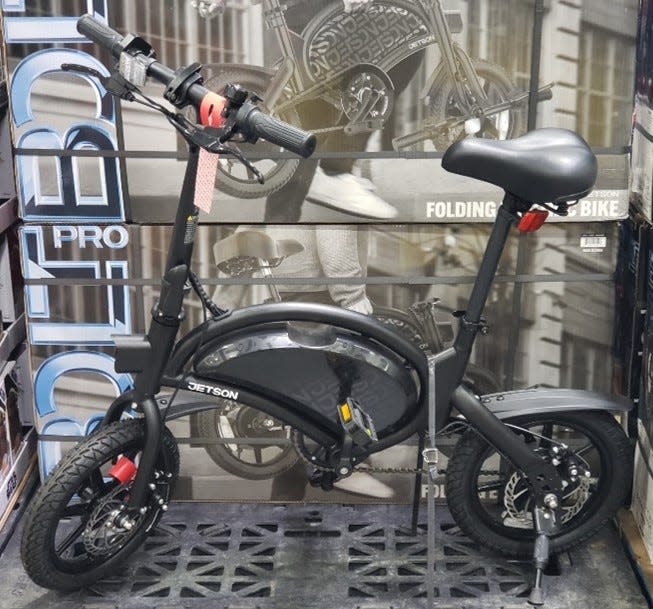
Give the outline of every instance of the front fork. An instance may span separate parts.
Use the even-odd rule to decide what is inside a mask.
[[[149,344],[147,365],[135,378],[134,389],[122,395],[111,404],[101,424],[103,426],[120,419],[123,413],[135,403],[139,411],[143,414],[145,425],[145,438],[137,473],[130,491],[130,495],[127,505],[130,511],[138,511],[146,505],[148,486],[151,481],[160,449],[163,424],[158,405],[154,397],[160,389],[160,382],[168,362],[182,318],[182,305],[185,284],[188,277],[188,266],[178,265],[167,272],[164,279],[159,302],[155,305],[152,315],[152,323],[146,340]]]

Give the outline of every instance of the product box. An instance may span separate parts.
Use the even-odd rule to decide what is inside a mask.
[[[36,434],[34,429],[30,429],[21,443],[15,455],[13,463],[4,480],[0,481],[0,522],[2,522],[16,495],[25,479],[26,476],[34,476],[36,469],[34,466],[36,447]]]
[[[263,145],[263,160],[246,144],[242,148],[262,170],[276,169],[261,190],[252,191],[252,174],[229,157],[221,158],[212,212],[201,215],[196,235],[194,269],[220,305],[237,308],[270,300],[277,286],[285,299],[316,298],[342,306],[406,316],[414,302],[439,299],[431,321],[451,341],[453,312],[464,307],[501,199],[499,188],[443,171],[440,160],[446,148],[475,126],[461,121],[454,82],[442,48],[468,54],[485,92],[494,103],[528,91],[532,42],[524,35],[517,46],[511,32],[532,32],[536,6],[528,2],[505,3],[479,0],[474,11],[458,7],[446,13],[453,38],[439,41],[428,28],[441,3],[377,0],[349,14],[341,3],[293,2],[280,20],[266,3],[239,3],[214,20],[203,18],[188,0],[165,4],[143,0],[135,13],[117,0],[88,3],[88,10],[119,31],[136,30],[156,45],[159,60],[176,68],[180,57],[195,57],[206,66],[207,85],[220,92],[227,77],[274,103],[265,93],[284,50],[278,44],[290,30],[297,45],[297,81],[282,89],[278,116],[321,134],[315,158],[304,162]],[[152,110],[112,99],[98,78],[53,72],[63,63],[76,63],[109,76],[101,51],[75,32],[63,3],[43,1],[37,15],[21,5],[4,17],[8,64],[12,66],[10,96],[22,228],[21,244],[30,348],[41,471],[44,476],[77,439],[91,430],[116,394],[131,387],[132,377],[114,371],[111,335],[144,331],[157,296],[173,219],[184,172],[185,151],[167,121]],[[617,222],[628,215],[626,171],[632,104],[616,92],[607,121],[588,96],[592,82],[575,83],[571,68],[592,75],[578,40],[587,35],[582,6],[554,0],[544,15],[541,81],[554,95],[537,106],[539,126],[577,129],[600,152],[598,188],[561,221],[555,217],[538,235],[512,236],[485,312],[492,330],[475,348],[476,383],[487,391],[540,384],[601,390],[611,388]],[[170,425],[182,442],[182,477],[177,490],[181,498],[239,500],[343,500],[344,495],[327,495],[307,486],[304,463],[288,445],[286,428],[228,403],[210,418],[185,418]],[[219,271],[216,249],[222,240],[251,227],[273,238],[312,243],[302,251],[321,251],[322,272],[310,267],[301,252],[286,259],[269,280]],[[628,10],[590,34],[615,44],[614,71],[620,76],[619,91],[628,91],[629,50],[635,46]],[[359,479],[357,500],[410,501],[410,475],[373,472]],[[241,451],[228,441],[216,452],[207,440],[250,433],[259,423],[277,433],[282,449]],[[524,102],[482,125],[476,134],[510,139],[526,131],[528,108]],[[411,469],[416,461],[414,442],[374,458],[369,467]],[[196,326],[204,316],[198,299],[188,296],[182,332]],[[363,124],[359,116],[370,81],[380,94],[378,106]],[[160,100],[162,87],[150,81],[144,93]],[[276,475],[262,474],[260,460],[275,462]],[[380,19],[388,36],[376,35]],[[382,480],[386,489],[375,486],[369,478]],[[141,19],[157,11],[161,20]]]
[[[2,430],[0,441],[2,457],[2,465],[1,470],[5,479],[11,470],[16,460],[23,436],[19,413],[19,390],[10,374],[14,366],[14,362],[7,362],[0,373],[0,414]]]
[[[638,430],[638,440],[635,450],[633,489],[631,508],[632,513],[643,540],[649,556],[653,556],[653,478],[652,469],[653,453],[648,433],[640,422]]]
[[[3,324],[13,323],[24,311],[23,300],[22,279],[19,264],[20,258],[18,242],[15,228],[10,228],[0,235],[0,308]]]
[[[649,255],[650,251],[651,231],[648,223],[630,219],[619,223],[619,248],[615,273],[615,310],[614,341],[615,365],[614,390],[635,400],[639,398],[642,361],[642,351],[647,348],[643,343],[644,325],[649,323],[646,316],[648,287],[651,283]]]
[[[20,422],[23,427],[32,427],[34,424],[34,412],[33,408],[34,402],[33,384],[30,364],[29,351],[26,343],[20,345],[16,352],[12,354],[15,359],[13,367],[10,372],[10,379],[17,388],[19,393],[18,406]]]
[[[450,343],[456,326],[452,311],[464,308],[491,226],[482,224],[385,225],[234,226],[200,225],[196,235],[194,268],[218,305],[235,309],[270,301],[275,286],[284,300],[309,300],[351,307],[368,301],[373,314],[401,325],[416,302],[438,300],[430,323],[439,331],[440,349]],[[53,273],[47,284],[28,286],[31,366],[34,372],[35,421],[42,438],[39,450],[44,475],[75,442],[93,428],[117,393],[131,387],[131,376],[114,372],[111,334],[145,331],[158,293],[171,226],[77,227],[34,225],[23,227],[23,267],[30,273],[40,268]],[[609,392],[613,363],[614,278],[620,230],[615,222],[594,223],[550,223],[533,235],[511,235],[485,314],[491,329],[488,337],[479,337],[474,355],[472,380],[482,393],[541,384]],[[174,434],[181,439],[182,469],[177,497],[187,499],[247,501],[271,500],[360,501],[411,501],[416,439],[374,456],[364,467],[372,470],[353,479],[357,494],[325,493],[308,485],[305,465],[288,441],[287,430],[241,405],[216,399],[217,410],[169,422]],[[247,258],[248,247],[265,242],[299,245],[266,279],[226,264],[236,254]],[[199,300],[191,293],[186,299],[181,335],[202,322],[203,314]],[[223,441],[236,437],[266,438],[266,427],[279,440],[261,451]],[[319,245],[323,269],[309,264]],[[197,401],[197,394],[181,391],[177,401]],[[364,405],[375,417],[375,404]],[[446,449],[439,466],[446,467]],[[71,442],[62,442],[59,437],[68,435]],[[265,470],[257,461],[273,466]]]

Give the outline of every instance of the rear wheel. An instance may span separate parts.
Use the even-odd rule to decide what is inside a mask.
[[[179,456],[176,442],[170,431],[165,428],[148,499],[147,510],[144,514],[128,514],[125,509],[134,477],[122,482],[109,475],[109,470],[124,458],[137,466],[145,441],[145,426],[141,419],[120,421],[106,426],[79,443],[59,464],[37,492],[26,514],[21,547],[21,557],[27,573],[35,583],[46,588],[69,591],[92,584],[119,566],[143,541],[162,513],[162,505],[169,501],[179,470]]]
[[[555,464],[565,487],[560,503],[561,530],[551,538],[551,551],[560,552],[566,550],[592,536],[611,518],[627,499],[632,471],[630,443],[615,419],[607,413],[585,412],[581,413],[554,413],[512,419],[504,422],[518,426],[516,438],[524,442],[544,459]],[[523,558],[531,557],[535,538],[532,518],[533,496],[524,476],[509,463],[488,443],[474,431],[469,431],[459,441],[449,462],[446,482],[447,500],[452,516],[463,532],[481,544],[506,555]],[[564,453],[564,446],[568,447],[567,456],[558,459],[556,455]]]

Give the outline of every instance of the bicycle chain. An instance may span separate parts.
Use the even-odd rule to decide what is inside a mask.
[[[385,467],[377,467],[362,465],[354,467],[353,471],[371,474],[392,474],[415,475],[419,474],[428,475],[428,470],[406,467],[399,468]],[[291,442],[300,458],[308,465],[316,470],[334,473],[337,471],[335,467],[330,468],[314,463],[302,450],[298,441],[299,433],[293,432],[291,435]],[[502,472],[495,470],[482,470],[479,475],[500,475]],[[446,470],[441,473],[444,474]]]

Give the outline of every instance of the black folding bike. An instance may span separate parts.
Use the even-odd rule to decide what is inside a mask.
[[[550,554],[568,549],[596,532],[627,499],[632,470],[630,442],[610,412],[626,413],[633,405],[626,399],[577,390],[534,389],[478,396],[462,381],[476,336],[488,329],[482,314],[511,227],[534,232],[550,212],[565,215],[570,203],[590,193],[597,175],[597,160],[583,139],[567,130],[541,129],[511,141],[467,139],[450,146],[441,163],[449,171],[493,183],[507,191],[498,213],[465,311],[457,313],[458,331],[452,346],[429,358],[403,335],[373,318],[327,305],[288,302],[258,305],[228,312],[214,305],[190,268],[198,212],[194,198],[200,148],[246,160],[228,141],[237,136],[252,143],[259,137],[307,157],[314,151],[315,137],[263,114],[245,90],[229,85],[221,96],[203,87],[197,63],[175,71],[157,62],[150,46],[138,36],[122,36],[88,15],[79,18],[78,30],[120,59],[119,67],[105,83],[109,90],[126,100],[138,100],[160,110],[189,143],[190,154],[160,292],[147,336],[116,336],[115,370],[135,373],[133,389],[119,396],[109,407],[101,426],[69,452],[37,491],[26,514],[21,554],[27,574],[40,586],[69,591],[95,582],[128,559],[168,507],[179,466],[177,443],[163,422],[211,407],[211,403],[175,404],[172,399],[161,412],[155,397],[163,386],[237,400],[284,422],[299,434],[302,453],[326,484],[348,474],[367,457],[429,428],[429,444],[453,424],[468,426],[448,462],[446,490],[452,516],[464,533],[491,549],[514,557],[533,557],[536,574],[530,602],[543,602],[542,575]],[[194,288],[212,316],[176,342],[187,281]],[[197,125],[138,93],[146,75],[166,85],[165,98],[178,108],[193,105],[205,126]],[[433,474],[436,450],[429,445],[423,459]]]

